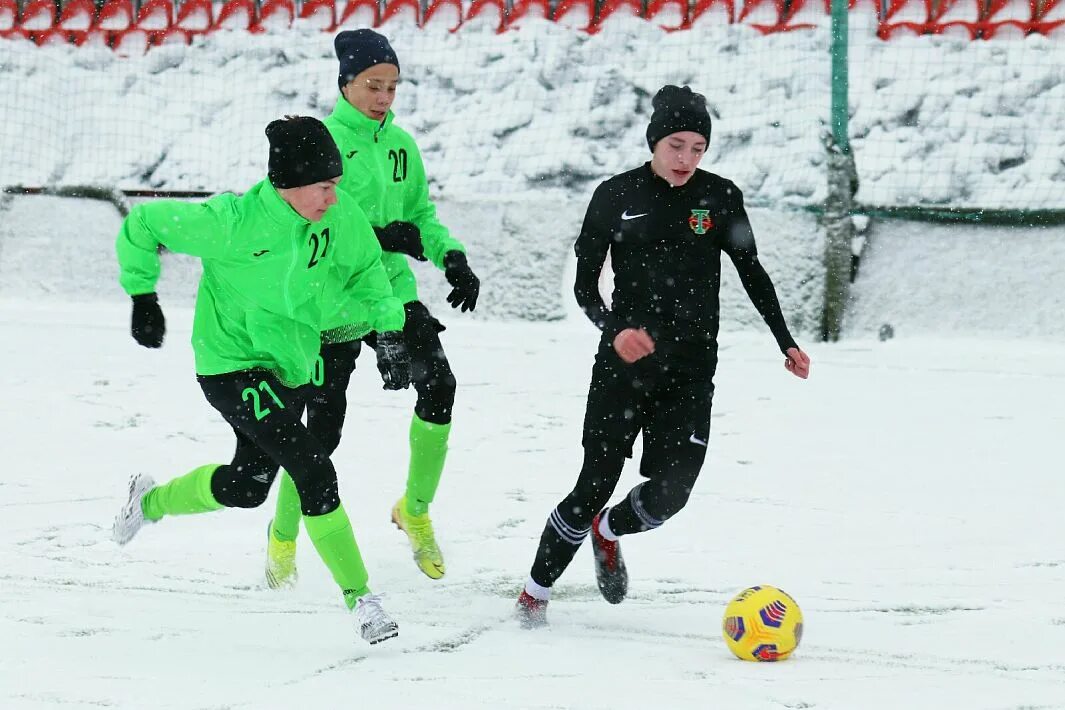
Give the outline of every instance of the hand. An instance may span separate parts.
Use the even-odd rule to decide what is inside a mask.
[[[158,348],[162,345],[165,334],[165,319],[157,298],[157,293],[151,293],[132,296],[131,334],[138,344],[148,348]]]
[[[613,347],[621,359],[627,364],[631,364],[653,353],[655,349],[654,341],[648,333],[641,328],[629,328],[621,331],[614,339]]]
[[[377,334],[375,351],[377,359],[377,366],[384,382],[383,389],[388,390],[406,389],[410,385],[411,375],[411,364],[409,354],[401,331],[391,331]]]
[[[414,223],[399,221],[394,221],[383,227],[374,227],[374,231],[381,246],[384,251],[406,254],[420,261],[426,261],[419,228]]]
[[[462,312],[474,311],[479,293],[479,280],[469,267],[464,253],[453,249],[444,256],[445,275],[446,279],[453,289],[447,297],[447,301],[454,308],[461,308]]]
[[[791,347],[786,352],[785,368],[794,375],[802,379],[807,379],[809,375],[811,360],[807,354],[797,347]]]

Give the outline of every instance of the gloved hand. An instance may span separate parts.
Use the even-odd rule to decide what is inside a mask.
[[[386,251],[406,254],[420,261],[426,261],[419,228],[414,223],[399,221],[394,221],[383,227],[374,227],[374,231],[383,250]]]
[[[391,331],[376,334],[376,348],[377,366],[384,382],[383,389],[388,390],[397,390],[409,387],[411,378],[411,364],[409,354],[401,331]]]
[[[454,308],[461,308],[462,312],[474,310],[479,293],[479,280],[468,265],[466,255],[462,252],[453,249],[444,256],[445,276],[448,282],[453,288],[452,292],[447,296],[447,301]]]
[[[163,313],[158,303],[157,293],[151,293],[132,296],[131,335],[141,345],[148,348],[160,348],[163,342],[165,333],[165,321]]]

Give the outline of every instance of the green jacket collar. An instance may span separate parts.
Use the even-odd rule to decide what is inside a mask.
[[[299,215],[280,195],[269,180],[265,179],[260,183],[259,200],[266,214],[273,220],[283,226],[290,226],[296,223],[307,223],[306,219]]]
[[[379,122],[366,116],[353,106],[341,95],[333,111],[332,116],[347,129],[361,136],[372,138],[387,130],[394,120],[394,113],[390,110],[383,120]]]

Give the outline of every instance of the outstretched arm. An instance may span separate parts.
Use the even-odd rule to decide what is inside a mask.
[[[787,327],[772,281],[759,260],[752,227],[743,205],[742,193],[734,186],[733,199],[729,208],[729,217],[724,227],[721,247],[729,256],[733,262],[746,292],[757,310],[770,329],[782,353],[796,345]]]
[[[810,359],[796,344],[789,331],[772,281],[759,260],[752,227],[743,205],[742,194],[738,188],[733,188],[734,200],[730,207],[730,213],[723,238],[722,249],[729,255],[735,266],[744,288],[755,307],[770,329],[782,353],[786,355],[785,366],[788,371],[804,379],[809,375]]]
[[[141,346],[158,349],[163,343],[166,330],[164,316],[155,291],[160,272],[159,246],[164,246],[173,251],[203,257],[223,254],[229,240],[234,195],[219,196],[201,204],[172,201],[160,201],[135,207],[124,221],[116,242],[116,251],[120,269],[119,283],[132,298],[131,335]]]
[[[414,147],[413,154],[409,156],[409,180],[411,184],[406,194],[404,213],[406,219],[417,227],[422,245],[424,257],[442,270],[446,267],[445,256],[452,251],[465,252],[465,246],[451,235],[448,229],[439,221],[435,205],[429,195],[429,188],[420,152]]]
[[[227,193],[201,203],[191,203],[172,200],[164,200],[135,206],[124,221],[116,241],[116,251],[120,269],[120,284],[130,296],[153,293],[160,274],[159,245],[165,246],[170,251],[205,258],[223,255],[230,240],[230,220],[235,196]]]

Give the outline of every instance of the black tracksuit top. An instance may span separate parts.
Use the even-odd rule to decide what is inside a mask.
[[[648,331],[660,351],[674,347],[716,350],[720,310],[719,302],[721,251],[729,255],[753,304],[770,328],[782,352],[796,345],[788,330],[772,282],[758,259],[754,236],[739,189],[733,182],[698,168],[686,185],[674,188],[652,172],[649,162],[642,166],[606,180],[595,190],[574,248],[578,259],[575,289],[577,303],[610,342],[623,328],[640,327]],[[608,250],[614,273],[613,308],[607,309],[599,293],[598,281]]]

